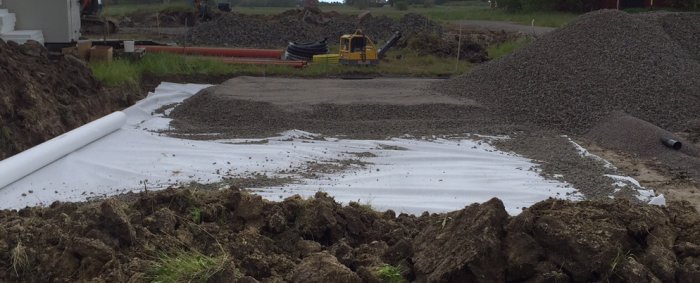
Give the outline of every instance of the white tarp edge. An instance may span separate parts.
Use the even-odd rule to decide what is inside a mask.
[[[4,160],[0,161],[0,189],[55,161],[60,158],[121,128],[126,123],[126,115],[121,112],[115,112],[113,113],[45,142]]]

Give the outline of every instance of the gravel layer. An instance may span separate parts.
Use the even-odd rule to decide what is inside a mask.
[[[451,135],[468,133],[497,134],[507,133],[513,130],[512,125],[504,125],[493,119],[488,111],[467,101],[434,93],[424,89],[436,80],[385,78],[365,80],[317,79],[313,80],[301,79],[240,77],[206,89],[186,100],[169,114],[173,119],[174,134],[185,136],[195,134],[220,133],[222,136],[196,135],[207,138],[236,137],[269,137],[292,128],[327,135],[337,135],[355,138],[383,138],[408,134],[416,136]]]
[[[588,199],[606,199],[611,195],[637,201],[633,196],[637,195],[627,187],[615,194],[614,180],[604,174],[618,174],[614,168],[606,168],[604,163],[598,159],[582,156],[568,138],[554,132],[544,131],[532,131],[524,133],[515,134],[509,139],[497,141],[493,144],[503,151],[511,151],[532,159],[538,164],[542,175],[546,178],[564,181],[572,185]],[[620,195],[625,193],[629,195]]]
[[[642,159],[651,160],[667,165],[664,169],[670,172],[674,175],[686,176],[700,180],[700,151],[693,144],[682,138],[645,121],[620,113],[612,113],[604,122],[597,125],[586,134],[586,137],[606,148],[618,151],[624,151]],[[661,138],[670,138],[682,142],[683,146],[680,150],[674,150],[662,144]]]
[[[330,17],[330,21],[324,25],[305,23],[299,11],[291,10],[281,14],[272,16],[248,15],[233,13],[224,15],[212,21],[201,24],[191,29],[182,40],[188,44],[259,48],[278,48],[285,47],[290,41],[303,42],[309,42],[327,38],[332,42],[337,41],[341,35],[351,33],[359,28],[375,42],[387,41],[394,31],[400,31],[407,35],[419,32],[437,33],[441,34],[443,30],[442,26],[418,14],[407,14],[398,21],[384,16],[366,18],[359,24],[356,16],[337,14]]]
[[[664,17],[666,25],[637,16],[618,11],[602,10],[583,15],[568,25],[544,36],[538,41],[503,58],[480,66],[467,75],[436,86],[448,95],[470,98],[493,110],[496,114],[516,123],[529,122],[565,133],[582,134],[612,111],[619,110],[670,130],[677,130],[684,122],[700,116],[700,64],[692,54],[697,54],[697,41],[691,40],[698,29],[685,30],[690,24],[686,24],[685,18],[693,18],[692,22],[697,22],[697,14],[681,15],[670,14]]]

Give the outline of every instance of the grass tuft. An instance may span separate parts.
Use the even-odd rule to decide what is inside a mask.
[[[10,255],[11,259],[12,267],[16,275],[19,275],[19,271],[25,269],[29,263],[29,259],[26,251],[26,247],[19,241],[16,246],[12,250]]]
[[[489,47],[487,50],[489,57],[493,60],[497,59],[514,52],[514,51],[527,45],[534,41],[530,38],[520,38],[515,40],[509,41],[501,44],[497,44]]]
[[[89,65],[95,77],[108,86],[131,85],[138,86],[140,82],[141,72],[140,68],[135,64],[126,60],[116,60],[111,63],[101,62],[91,62]]]
[[[207,256],[198,252],[186,252],[182,251],[174,254],[162,254],[159,258],[151,267],[147,273],[150,281],[156,283],[202,282],[206,282],[216,273],[224,269],[229,260],[228,256],[224,255],[215,257]]]
[[[395,266],[389,265],[384,265],[378,269],[377,273],[377,277],[384,283],[403,283],[407,282],[401,274],[401,268]]]

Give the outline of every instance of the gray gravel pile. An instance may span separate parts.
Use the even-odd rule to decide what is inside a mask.
[[[688,141],[680,137],[649,123],[622,113],[612,113],[604,122],[597,125],[590,130],[585,136],[598,144],[606,148],[618,151],[624,151],[641,158],[646,159],[652,159],[669,165],[674,172],[683,174],[700,180],[700,150]],[[682,142],[683,146],[680,150],[673,150],[662,144],[661,138],[670,138]]]
[[[534,124],[566,133],[581,134],[612,111],[619,110],[670,130],[675,130],[686,121],[700,117],[700,64],[691,54],[697,54],[697,42],[681,41],[691,37],[683,32],[697,34],[697,30],[684,30],[691,25],[683,19],[691,17],[693,22],[698,21],[696,16],[670,16],[664,25],[619,11],[603,10],[583,15],[570,24],[546,35],[534,43],[498,60],[480,66],[465,76],[437,86],[446,94],[474,99],[510,121],[517,123]]]
[[[660,17],[659,21],[666,32],[692,55],[694,55],[697,60],[700,60],[700,13],[690,13],[686,14],[674,13],[660,13]]]
[[[353,33],[358,27],[376,43],[386,41],[394,31],[400,31],[407,35],[419,32],[442,33],[442,26],[420,15],[414,14],[408,14],[398,20],[394,20],[385,16],[366,18],[359,24],[356,16],[348,15],[333,15],[328,23],[323,25],[306,23],[297,11],[292,10],[281,14],[272,16],[252,15],[246,15],[234,13],[224,15],[212,21],[198,25],[187,32],[182,41],[188,44],[264,48],[283,48],[291,41],[302,42],[309,42],[327,38],[332,42],[337,41],[342,34]]]

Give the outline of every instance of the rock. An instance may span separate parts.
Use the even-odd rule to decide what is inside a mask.
[[[505,259],[502,248],[502,239],[504,235],[504,226],[508,217],[502,202],[496,198],[482,204],[474,204],[456,212],[445,214],[442,222],[431,224],[414,239],[413,244],[415,253],[413,259],[417,281],[438,282],[476,282],[480,280],[497,281],[505,281]]]
[[[327,252],[323,252],[319,253],[315,253],[308,257],[303,259],[301,263],[293,270],[291,277],[291,282],[304,283],[323,283],[330,282],[347,283],[362,282],[361,278],[344,265],[340,264],[336,258]]]

